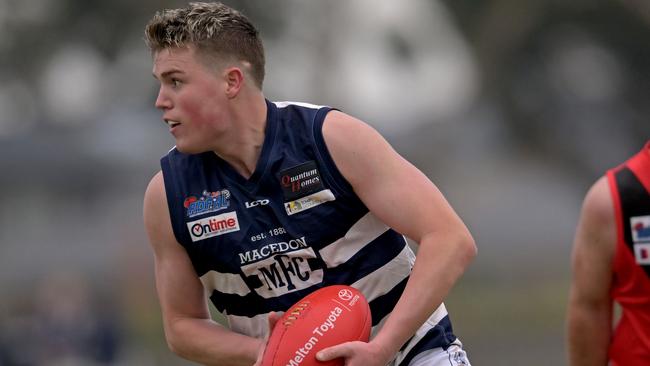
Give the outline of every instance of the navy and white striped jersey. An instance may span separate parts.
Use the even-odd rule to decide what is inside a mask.
[[[307,294],[321,287],[336,284],[350,285],[362,291],[370,303],[374,334],[396,304],[409,277],[415,257],[404,237],[377,219],[360,200],[337,169],[325,146],[322,134],[323,120],[331,108],[299,103],[272,103],[267,101],[268,110],[264,144],[255,171],[249,179],[245,179],[213,152],[191,155],[181,153],[174,148],[161,161],[173,230],[177,240],[184,246],[198,275],[216,308],[226,316],[233,331],[261,338],[267,331],[267,314],[272,311],[284,311]],[[404,361],[421,351],[436,347],[446,347],[455,340],[445,308],[442,304],[405,347],[401,355]]]

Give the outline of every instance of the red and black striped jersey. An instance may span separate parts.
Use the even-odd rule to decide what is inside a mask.
[[[615,329],[609,354],[612,365],[641,365],[650,363],[650,141],[640,152],[621,165],[607,172],[607,176],[614,205],[617,230],[616,250],[613,262],[613,283],[611,291],[612,297],[622,308],[622,316]]]

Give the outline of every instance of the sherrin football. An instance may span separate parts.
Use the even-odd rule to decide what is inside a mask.
[[[262,366],[336,366],[343,365],[344,360],[340,358],[326,362],[317,361],[315,357],[317,352],[331,346],[350,341],[368,341],[372,324],[370,310],[367,302],[362,293],[353,287],[342,285],[333,285],[314,291],[295,304],[279,319],[269,337],[262,361]]]

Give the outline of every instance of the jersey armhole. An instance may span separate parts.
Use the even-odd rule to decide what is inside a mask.
[[[622,212],[621,204],[618,187],[616,181],[615,174],[618,170],[618,168],[607,171],[606,175],[613,205],[616,225],[616,241],[614,254],[612,264],[614,270],[613,273],[616,273],[622,260],[620,256],[622,255],[621,250],[621,246],[624,246],[624,232]]]
[[[180,191],[176,186],[177,180],[173,179],[171,159],[170,155],[168,154],[161,159],[161,165],[165,189],[170,220],[173,232],[176,239],[182,246],[188,240],[183,235],[182,219],[180,222],[176,219],[180,213],[182,218],[183,212],[182,207],[179,207],[180,198],[176,193]]]
[[[347,193],[349,192],[353,193],[353,188],[338,169],[326,145],[322,131],[326,116],[330,111],[338,109],[330,108],[321,108],[315,115],[312,128],[312,135],[315,143],[318,159],[322,162],[327,174],[331,179],[332,184],[336,185],[337,189]]]
[[[628,160],[627,165],[632,172],[648,192],[650,192],[650,170],[646,169],[645,167],[650,164],[650,156],[648,156],[647,145],[645,145],[643,150]]]

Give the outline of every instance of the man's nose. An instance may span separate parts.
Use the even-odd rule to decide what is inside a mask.
[[[159,109],[167,109],[171,108],[171,101],[166,95],[164,92],[163,88],[161,87],[157,96],[155,103],[155,107]]]

